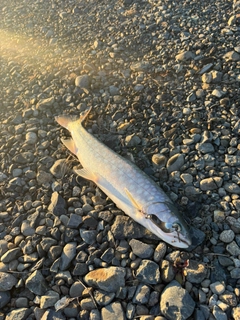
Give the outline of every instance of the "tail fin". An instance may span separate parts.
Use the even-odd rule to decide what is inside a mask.
[[[55,119],[60,125],[69,130],[69,123],[73,122],[74,121],[70,116],[66,116],[62,115],[64,116],[59,116],[55,117]],[[92,108],[93,107],[90,107],[84,111],[80,114],[80,118],[76,121],[79,121],[81,123],[86,119]]]

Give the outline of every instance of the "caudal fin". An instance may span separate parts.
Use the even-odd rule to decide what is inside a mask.
[[[63,116],[56,116],[55,119],[58,123],[59,124],[65,128],[69,130],[69,123],[75,121],[71,116],[67,116],[61,115]],[[86,119],[92,108],[93,107],[90,107],[84,111],[80,114],[80,118],[76,121],[78,121],[81,123]]]

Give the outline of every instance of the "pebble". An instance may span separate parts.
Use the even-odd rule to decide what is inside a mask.
[[[183,288],[180,285],[176,280],[174,280],[168,284],[164,289],[161,296],[160,307],[160,309],[163,315],[168,319],[173,319],[177,317],[178,318],[183,320],[188,318],[193,314],[195,306],[195,303],[188,292]]]
[[[126,271],[124,268],[120,267],[110,267],[108,268],[102,268],[91,271],[86,275],[84,279],[86,283],[90,286],[93,286],[98,288],[107,292],[115,292],[121,287],[125,286],[125,277]]]
[[[131,248],[133,253],[137,256],[143,259],[150,258],[152,255],[154,250],[153,249],[150,245],[144,243],[136,239],[131,239],[129,243],[129,244]]]
[[[17,284],[17,278],[12,275],[8,273],[4,272],[0,272],[0,292],[4,292],[9,291]],[[5,298],[7,297],[5,296],[4,296]]]
[[[101,310],[101,314],[102,320],[115,320],[116,318],[120,320],[124,320],[125,318],[124,314],[123,309],[120,302],[114,302],[103,308]]]
[[[140,280],[142,282],[149,284],[157,284],[160,280],[160,271],[158,265],[154,262],[153,261],[144,259],[145,260],[142,260],[137,270],[136,271],[136,278]]]

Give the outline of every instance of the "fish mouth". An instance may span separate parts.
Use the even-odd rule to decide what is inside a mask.
[[[181,235],[177,234],[179,235],[174,235],[172,240],[170,241],[172,242],[168,242],[173,246],[179,248],[184,248],[182,249],[186,248],[185,249],[190,247],[192,243],[191,239],[189,238],[191,237]]]

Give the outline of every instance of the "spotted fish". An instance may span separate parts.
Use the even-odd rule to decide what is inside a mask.
[[[75,120],[68,116],[59,116],[55,118],[59,124],[70,131],[72,139],[61,139],[62,143],[74,154],[77,156],[83,168],[75,171],[79,176],[92,181],[122,210],[133,219],[148,229],[158,237],[167,243],[179,248],[186,248],[190,246],[191,242],[187,225],[170,199],[158,185],[143,172],[131,162],[125,159],[100,142],[92,135],[86,131],[82,124],[91,110],[91,107],[81,114],[80,118]]]

